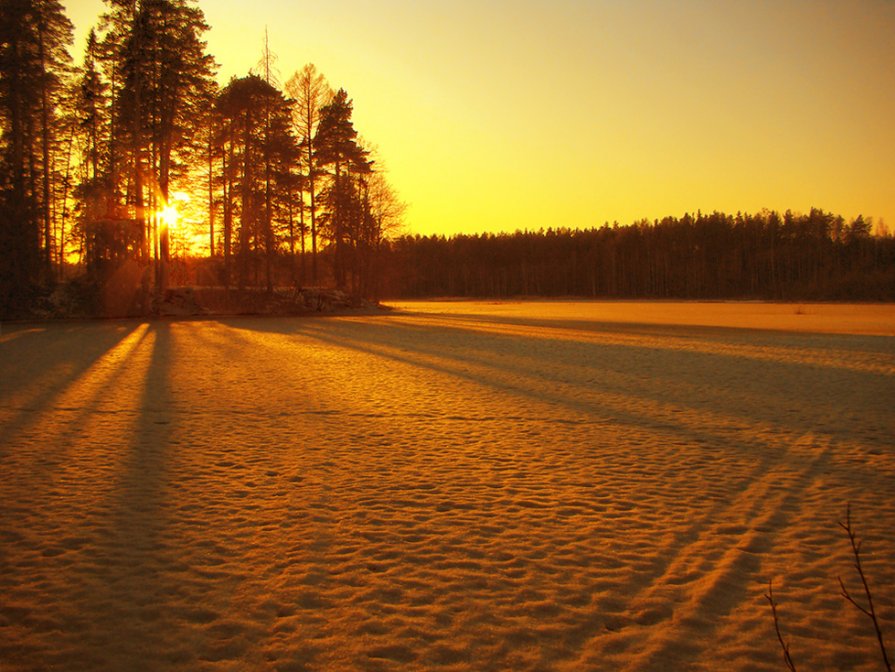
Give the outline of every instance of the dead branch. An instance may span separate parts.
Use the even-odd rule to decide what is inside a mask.
[[[842,596],[862,613],[871,619],[877,638],[887,672],[891,672],[892,668],[889,659],[874,605],[871,591],[862,566],[861,554],[861,543],[858,539],[855,531],[852,526],[850,516],[850,503],[847,508],[846,523],[838,522],[848,535],[854,558],[854,564],[863,585],[868,607],[865,607],[857,602],[848,591],[842,579],[838,576]]]
[[[784,640],[780,630],[777,609],[777,603],[775,602],[773,594],[772,581],[769,581],[769,588],[768,592],[765,596],[771,606],[776,634],[783,651],[784,659],[788,668],[792,672],[796,672],[796,668],[790,654],[789,647],[786,641]]]

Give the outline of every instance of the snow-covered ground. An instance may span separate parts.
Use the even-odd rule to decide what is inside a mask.
[[[0,341],[0,670],[785,670],[764,593],[772,579],[783,631],[799,669],[881,669],[871,624],[839,595],[838,576],[860,596],[842,521],[848,502],[863,543],[863,558],[892,651],[895,645],[895,311],[889,306],[719,304],[434,302],[401,304],[401,311],[364,317],[132,321],[4,325]]]

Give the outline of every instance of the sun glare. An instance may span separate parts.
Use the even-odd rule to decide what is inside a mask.
[[[178,203],[185,204],[190,202],[190,196],[186,192],[178,191],[172,193],[168,204],[163,208],[157,211],[157,215],[162,225],[169,229],[174,229],[178,224],[181,218],[181,214],[178,210],[176,204]]]
[[[163,225],[172,230],[177,225],[180,215],[177,209],[174,205],[169,204],[164,208],[158,211],[158,216]]]

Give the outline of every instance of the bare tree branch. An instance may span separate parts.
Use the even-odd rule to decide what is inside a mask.
[[[775,602],[773,594],[772,581],[769,581],[769,588],[768,592],[765,596],[771,606],[776,634],[783,651],[784,659],[788,668],[792,672],[796,672],[796,668],[790,654],[788,643],[784,640],[780,630],[777,609],[777,603]]]
[[[862,583],[867,601],[868,607],[866,608],[858,603],[850,594],[840,576],[839,580],[842,596],[862,613],[871,619],[877,638],[887,672],[891,672],[892,668],[888,656],[881,629],[874,605],[871,591],[863,568],[860,554],[862,542],[857,539],[856,531],[852,528],[850,513],[850,503],[847,508],[846,523],[838,522],[848,535],[855,561],[854,564]]]

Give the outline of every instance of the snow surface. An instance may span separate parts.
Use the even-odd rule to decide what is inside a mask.
[[[799,669],[880,669],[879,655],[869,622],[839,595],[837,576],[860,595],[846,537],[838,525],[850,501],[885,634],[895,650],[895,333],[892,307],[745,304],[499,303],[401,303],[399,312],[361,317],[132,321],[3,325],[0,351],[0,670],[783,670],[765,593],[772,579],[783,631]]]

